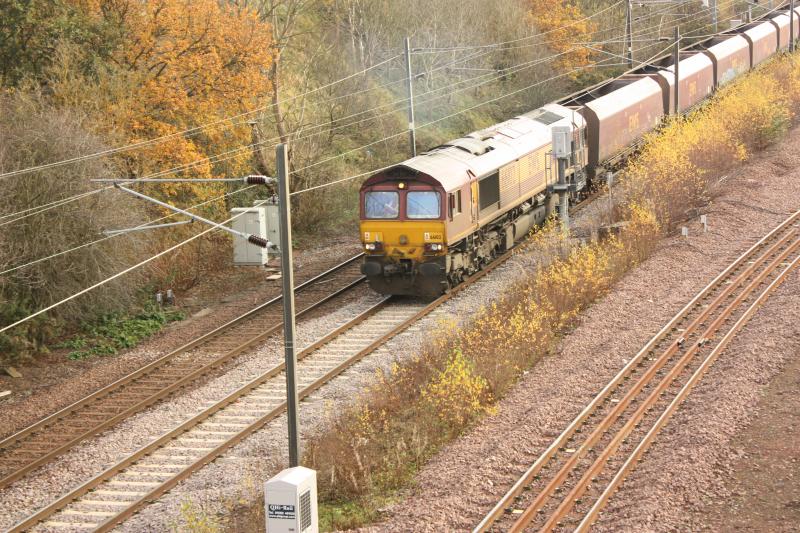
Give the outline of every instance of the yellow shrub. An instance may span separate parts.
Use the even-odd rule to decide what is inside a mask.
[[[460,429],[467,423],[488,410],[491,400],[486,379],[476,374],[474,370],[474,363],[466,359],[460,349],[456,348],[452,352],[446,366],[430,381],[422,392],[422,401],[427,402],[445,426],[455,429]]]
[[[778,58],[767,66],[745,76],[740,80],[719,90],[710,104],[695,111],[686,119],[672,119],[657,132],[646,136],[641,152],[628,166],[625,172],[625,185],[629,203],[648,207],[662,226],[673,225],[683,218],[687,211],[708,202],[711,192],[710,183],[747,157],[754,151],[762,149],[785,133],[800,99],[800,69],[793,58]]]

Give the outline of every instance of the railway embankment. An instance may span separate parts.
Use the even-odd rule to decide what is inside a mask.
[[[781,58],[719,92],[712,101],[683,120],[673,121],[646,139],[640,154],[631,162],[613,193],[596,201],[580,215],[575,228],[588,233],[600,226],[623,221],[625,229],[612,239],[582,245],[560,240],[558,230],[543,231],[520,253],[521,272],[509,275],[506,284],[468,320],[443,324],[421,337],[417,354],[396,364],[365,392],[351,409],[337,414],[326,431],[311,440],[307,453],[308,463],[319,469],[326,521],[333,527],[351,527],[380,518],[381,508],[389,507],[398,494],[417,481],[423,483],[433,464],[450,471],[454,464],[476,465],[462,456],[453,461],[448,443],[483,419],[502,417],[504,394],[524,386],[533,370],[563,356],[565,335],[585,322],[584,310],[591,314],[618,280],[638,276],[649,279],[651,269],[658,269],[651,254],[684,245],[708,247],[700,253],[727,258],[747,242],[728,235],[726,244],[669,240],[677,227],[700,213],[709,214],[735,190],[749,187],[747,178],[738,177],[761,152],[783,137],[790,127],[800,97],[797,64],[789,57]],[[418,528],[437,516],[459,516],[457,522],[446,522],[447,527],[466,528],[477,515],[457,505],[448,511],[437,501],[412,501],[413,510],[401,505],[395,516],[415,517],[423,521],[393,523],[388,529]],[[445,483],[452,485],[459,499],[466,482],[482,488],[466,501],[480,501],[487,482],[474,479],[475,472],[439,479],[432,492],[441,497]],[[563,371],[572,378],[551,374],[537,386],[542,391],[569,379],[585,379],[591,390],[596,375],[591,365]],[[618,323],[619,311],[607,315],[609,335],[623,329],[646,333],[646,316],[629,317],[629,323]],[[672,265],[659,282],[663,288],[690,278],[702,283],[701,268],[681,273],[666,257],[662,262]],[[582,357],[598,355],[598,364],[619,365],[620,359],[599,344]],[[747,198],[743,207],[730,213],[735,218],[775,203]],[[652,286],[644,301],[669,311],[670,296],[655,296],[660,287]],[[749,213],[744,220],[729,219],[723,223],[739,230],[751,223]],[[492,465],[506,474],[515,468],[502,460]],[[495,457],[483,447],[474,454],[477,460]],[[580,395],[560,399],[578,408]],[[708,259],[681,259],[684,266]],[[521,439],[522,448],[530,448],[530,439]],[[527,431],[543,434],[538,424]],[[495,430],[500,439],[509,428]],[[754,235],[763,229],[755,220]],[[493,477],[484,471],[491,488]],[[515,450],[520,442],[508,441]],[[758,184],[770,182],[765,175]]]
[[[328,525],[348,526],[383,520],[385,530],[465,529],[475,524],[544,440],[577,410],[607,374],[615,372],[625,360],[625,349],[634,350],[718,269],[764,233],[789,207],[798,184],[790,180],[791,159],[784,161],[780,177],[756,173],[742,160],[761,161],[759,151],[781,137],[790,126],[792,99],[776,88],[781,76],[795,76],[794,67],[783,60],[773,72],[744,80],[751,84],[733,86],[691,120],[671,123],[659,137],[651,137],[633,171],[608,194],[582,207],[575,220],[575,233],[588,236],[599,226],[622,220],[627,224],[617,237],[584,245],[578,239],[564,239],[557,227],[542,232],[503,266],[450,301],[326,387],[311,395],[300,411],[307,456],[320,471]],[[277,424],[256,433],[120,526],[123,531],[148,531],[191,526],[248,531],[259,527],[260,481],[284,466],[285,421],[279,417]],[[205,405],[280,357],[280,345],[271,342],[246,359],[242,366],[184,397],[175,398],[134,418],[0,496],[0,501],[21,515],[46,502],[54,478],[65,484],[98,471]],[[311,341],[367,304],[360,300],[301,328],[300,336]],[[746,115],[720,131],[720,109],[736,110],[747,96],[754,86],[769,96],[741,108]],[[690,238],[669,237],[688,216]],[[701,234],[695,214],[708,214],[711,231]],[[685,143],[680,151],[657,143]],[[716,145],[708,140],[711,134],[726,136]],[[711,148],[715,158],[704,157]]]

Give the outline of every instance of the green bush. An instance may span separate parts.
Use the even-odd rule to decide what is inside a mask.
[[[77,360],[97,356],[115,355],[119,350],[133,347],[161,329],[167,324],[184,318],[184,314],[178,310],[165,310],[149,304],[142,311],[135,315],[129,316],[118,313],[113,313],[102,316],[96,324],[90,325],[85,325],[82,333],[56,346],[71,349],[68,355],[70,359]]]

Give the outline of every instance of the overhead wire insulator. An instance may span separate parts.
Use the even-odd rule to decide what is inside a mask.
[[[263,248],[267,248],[270,244],[268,240],[258,236],[254,235],[249,235],[247,239],[250,243]]]
[[[251,175],[244,178],[245,183],[251,185],[266,185],[270,183],[274,182],[274,178],[258,175]]]

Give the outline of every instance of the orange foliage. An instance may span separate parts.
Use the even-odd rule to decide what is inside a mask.
[[[192,163],[182,176],[194,178],[233,177],[249,172],[251,153],[244,149],[234,157],[214,163],[200,160],[250,143],[250,130],[243,119],[231,121],[224,118],[251,111],[263,105],[271,89],[267,73],[272,62],[271,31],[254,10],[233,6],[214,0],[71,0],[97,21],[120,29],[121,43],[112,56],[120,77],[130,84],[126,97],[109,99],[104,113],[112,128],[125,136],[129,144],[172,134],[207,123],[223,120],[218,126],[204,130],[198,135],[176,135],[168,140],[131,153],[124,160],[129,174],[135,177]],[[165,198],[181,202],[198,202],[220,193],[218,188],[167,184],[160,189]]]
[[[561,0],[530,0],[531,6],[529,13],[530,22],[543,34],[544,42],[553,50],[558,53],[564,53],[555,64],[563,69],[572,69],[592,64],[592,53],[590,49],[583,47],[576,47],[574,43],[591,41],[592,32],[596,30],[596,24],[586,19],[579,7],[567,1]]]

